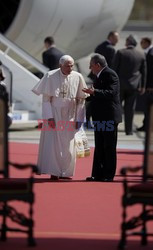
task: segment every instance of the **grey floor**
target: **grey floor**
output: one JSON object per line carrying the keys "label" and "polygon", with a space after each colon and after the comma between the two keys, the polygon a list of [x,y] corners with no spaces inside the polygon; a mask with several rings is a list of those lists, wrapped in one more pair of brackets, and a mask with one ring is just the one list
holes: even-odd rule
{"label": "grey floor", "polygon": [[[18,142],[30,143],[34,143],[38,144],[39,143],[40,133],[35,127],[37,125],[37,121],[23,122],[18,122],[14,121],[10,128],[9,135],[9,141]],[[141,114],[135,114],[134,119],[134,131],[133,135],[127,136],[124,131],[124,122],[122,122],[119,126],[118,131],[118,141],[117,148],[124,149],[136,149],[143,150],[144,146],[144,139],[145,135],[144,132],[142,132],[136,133],[136,127],[138,127],[142,125],[143,115]],[[93,131],[87,130],[86,131],[90,146],[94,146],[94,135]]]}

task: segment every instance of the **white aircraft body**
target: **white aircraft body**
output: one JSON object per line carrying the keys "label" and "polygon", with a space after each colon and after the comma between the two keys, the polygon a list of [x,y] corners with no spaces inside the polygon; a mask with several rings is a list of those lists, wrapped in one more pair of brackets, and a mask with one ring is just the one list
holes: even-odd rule
{"label": "white aircraft body", "polygon": [[[64,53],[69,54],[77,60],[88,55],[94,51],[95,47],[107,37],[109,31],[114,30],[120,31],[126,22],[131,12],[135,0],[11,0],[0,3],[0,7],[2,15],[0,18],[0,31],[5,37],[0,36],[0,60],[13,72],[13,100],[22,101],[22,108],[36,112],[36,116],[34,117],[40,118],[40,105],[35,104],[38,97],[35,98],[28,92],[38,80],[34,75],[30,82],[31,73],[26,73],[27,69],[23,70],[23,66],[27,67],[27,63],[23,63],[19,58],[22,66],[17,63],[13,64],[13,59],[17,59],[13,52],[7,52],[11,47],[15,52],[19,51],[19,57],[22,53],[25,60],[25,51],[40,62],[41,62],[41,55],[44,49],[43,41],[46,36],[53,36],[57,47],[61,49]],[[24,85],[25,94],[21,94]],[[30,101],[30,107],[27,103],[27,99]],[[10,41],[5,41],[6,37]],[[28,60],[28,65],[30,62],[30,57]],[[43,73],[46,69],[42,68]],[[13,47],[11,41],[15,44]],[[16,45],[21,48],[14,47]],[[6,51],[3,47],[7,47]],[[21,53],[20,49],[24,49]],[[38,67],[39,71],[42,67]],[[28,99],[25,95],[29,95]],[[39,105],[39,110],[36,109]],[[25,84],[25,78],[27,79]]]}

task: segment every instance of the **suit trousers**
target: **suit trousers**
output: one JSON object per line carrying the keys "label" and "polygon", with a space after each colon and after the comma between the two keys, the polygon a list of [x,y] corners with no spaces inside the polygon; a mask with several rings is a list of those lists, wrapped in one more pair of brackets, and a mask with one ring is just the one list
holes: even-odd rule
{"label": "suit trousers", "polygon": [[146,91],[144,95],[145,99],[144,100],[145,104],[144,115],[143,123],[144,129],[146,126],[148,115],[148,108],[147,110],[148,106],[148,102],[151,101],[153,101],[153,90],[151,91]]}
{"label": "suit trousers", "polygon": [[121,89],[121,94],[120,92],[121,100],[121,104],[124,100],[123,110],[124,108],[124,114],[125,130],[126,134],[127,134],[131,133],[132,135],[133,129],[133,120],[135,111],[137,95],[137,90],[129,89]]}
{"label": "suit trousers", "polygon": [[114,130],[112,131],[97,131],[95,128],[95,146],[93,164],[92,173],[92,177],[94,177],[98,179],[113,179],[115,175],[116,169],[116,164],[117,158],[116,154],[117,138],[117,124],[114,125]]}

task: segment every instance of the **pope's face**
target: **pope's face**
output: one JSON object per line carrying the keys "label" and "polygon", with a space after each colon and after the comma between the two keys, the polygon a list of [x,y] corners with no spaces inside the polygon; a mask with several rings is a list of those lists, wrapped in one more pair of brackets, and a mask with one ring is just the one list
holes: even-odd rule
{"label": "pope's face", "polygon": [[62,65],[60,65],[61,70],[64,75],[69,75],[73,69],[74,65],[74,62],[68,61],[66,62]]}

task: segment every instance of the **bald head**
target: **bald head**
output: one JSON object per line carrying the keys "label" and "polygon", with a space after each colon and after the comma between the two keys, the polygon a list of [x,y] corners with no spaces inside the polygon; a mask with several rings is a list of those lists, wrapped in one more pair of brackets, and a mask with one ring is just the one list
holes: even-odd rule
{"label": "bald head", "polygon": [[119,40],[119,33],[116,31],[110,31],[107,37],[107,38],[111,43],[114,47],[118,42]]}

